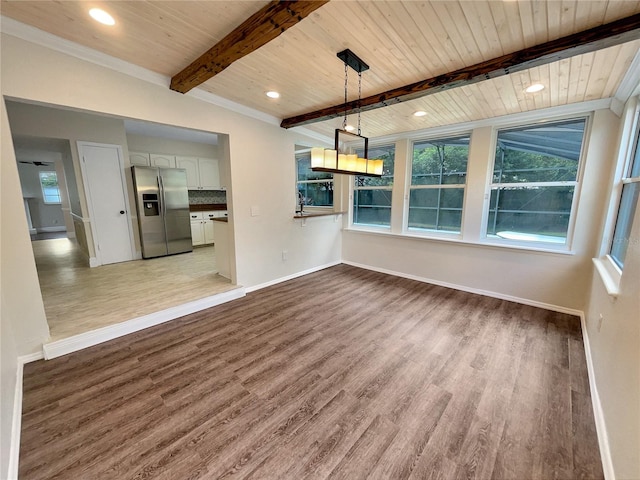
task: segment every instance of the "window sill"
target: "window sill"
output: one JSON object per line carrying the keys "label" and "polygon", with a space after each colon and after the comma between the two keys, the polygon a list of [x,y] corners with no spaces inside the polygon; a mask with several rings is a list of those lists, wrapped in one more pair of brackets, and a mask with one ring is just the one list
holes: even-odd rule
{"label": "window sill", "polygon": [[542,247],[538,245],[524,244],[518,244],[488,240],[474,242],[467,240],[463,240],[460,235],[450,234],[434,235],[418,234],[410,231],[402,234],[397,233],[393,233],[387,228],[368,228],[360,226],[352,226],[343,230],[361,234],[378,235],[403,239],[408,239],[422,241],[432,241],[459,244],[467,246],[486,248],[508,249],[513,250],[526,251],[534,253],[558,255],[566,255],[573,256],[575,252],[568,250],[562,250]]}
{"label": "window sill", "polygon": [[295,219],[303,219],[317,217],[336,215],[341,215],[347,212],[337,211],[323,211],[317,210],[319,211],[312,211],[296,212],[293,217]]}
{"label": "window sill", "polygon": [[609,256],[602,258],[596,258],[592,259],[595,267],[603,283],[608,295],[615,298],[620,294],[620,286],[621,272],[617,266],[612,261]]}

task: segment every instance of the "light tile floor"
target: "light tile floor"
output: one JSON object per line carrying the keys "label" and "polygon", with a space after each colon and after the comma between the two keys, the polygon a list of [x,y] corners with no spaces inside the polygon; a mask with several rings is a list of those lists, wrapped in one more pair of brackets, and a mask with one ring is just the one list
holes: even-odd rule
{"label": "light tile floor", "polygon": [[64,238],[32,242],[45,309],[52,340],[58,340],[106,326],[114,324],[237,288],[217,273],[215,261],[215,246],[195,248],[194,252],[147,260],[139,260],[90,268],[75,241]]}

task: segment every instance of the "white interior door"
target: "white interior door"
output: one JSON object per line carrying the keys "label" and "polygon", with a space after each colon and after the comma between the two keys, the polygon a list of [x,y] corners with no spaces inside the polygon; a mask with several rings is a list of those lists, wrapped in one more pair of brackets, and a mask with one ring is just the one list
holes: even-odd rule
{"label": "white interior door", "polygon": [[79,151],[83,174],[92,230],[98,263],[107,264],[133,260],[132,241],[123,166],[121,159],[121,148],[116,145],[107,145],[78,142]]}

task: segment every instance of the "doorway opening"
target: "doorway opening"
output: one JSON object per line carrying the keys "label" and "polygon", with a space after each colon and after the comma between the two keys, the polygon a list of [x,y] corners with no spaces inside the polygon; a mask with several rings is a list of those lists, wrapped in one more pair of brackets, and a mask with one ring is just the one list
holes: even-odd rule
{"label": "doorway opening", "polygon": [[[189,195],[190,203],[217,202],[216,207],[222,210],[222,201],[226,212],[226,188],[222,189],[228,158],[218,155],[216,134],[190,131],[175,127],[37,105],[7,101],[7,110],[19,170],[30,170],[37,178],[39,171],[55,172],[57,186],[49,174],[44,186],[39,186],[42,204],[48,194],[49,206],[58,210],[58,228],[43,231],[34,199],[24,201],[28,222],[32,222],[32,245],[45,311],[51,334],[51,342],[149,315],[213,296],[237,288],[229,279],[219,275],[217,248],[211,242],[188,253],[146,260],[141,259],[140,240],[132,190],[131,171],[134,155],[146,152],[148,160],[152,154],[171,159],[181,155],[190,158],[216,158],[220,163],[217,191],[211,192],[201,189]],[[129,226],[132,234],[129,244],[134,260],[91,267],[96,258],[95,249],[100,243],[92,229],[92,216],[87,201],[87,184],[80,166],[78,142],[83,141],[118,145],[122,152],[123,186],[128,197]],[[22,164],[19,160],[45,163],[49,165]],[[97,203],[109,192],[108,188],[97,197]],[[61,200],[56,202],[54,186]],[[199,213],[208,206],[198,205]],[[33,203],[34,207],[29,213],[26,209]],[[23,197],[28,190],[23,186]]]}

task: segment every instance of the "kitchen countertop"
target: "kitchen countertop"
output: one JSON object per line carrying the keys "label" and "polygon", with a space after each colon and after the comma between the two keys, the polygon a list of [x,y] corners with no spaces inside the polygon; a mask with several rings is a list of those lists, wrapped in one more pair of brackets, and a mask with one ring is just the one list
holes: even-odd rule
{"label": "kitchen countertop", "polygon": [[226,203],[224,204],[190,204],[189,206],[189,210],[192,211],[214,211],[227,210],[227,205]]}

